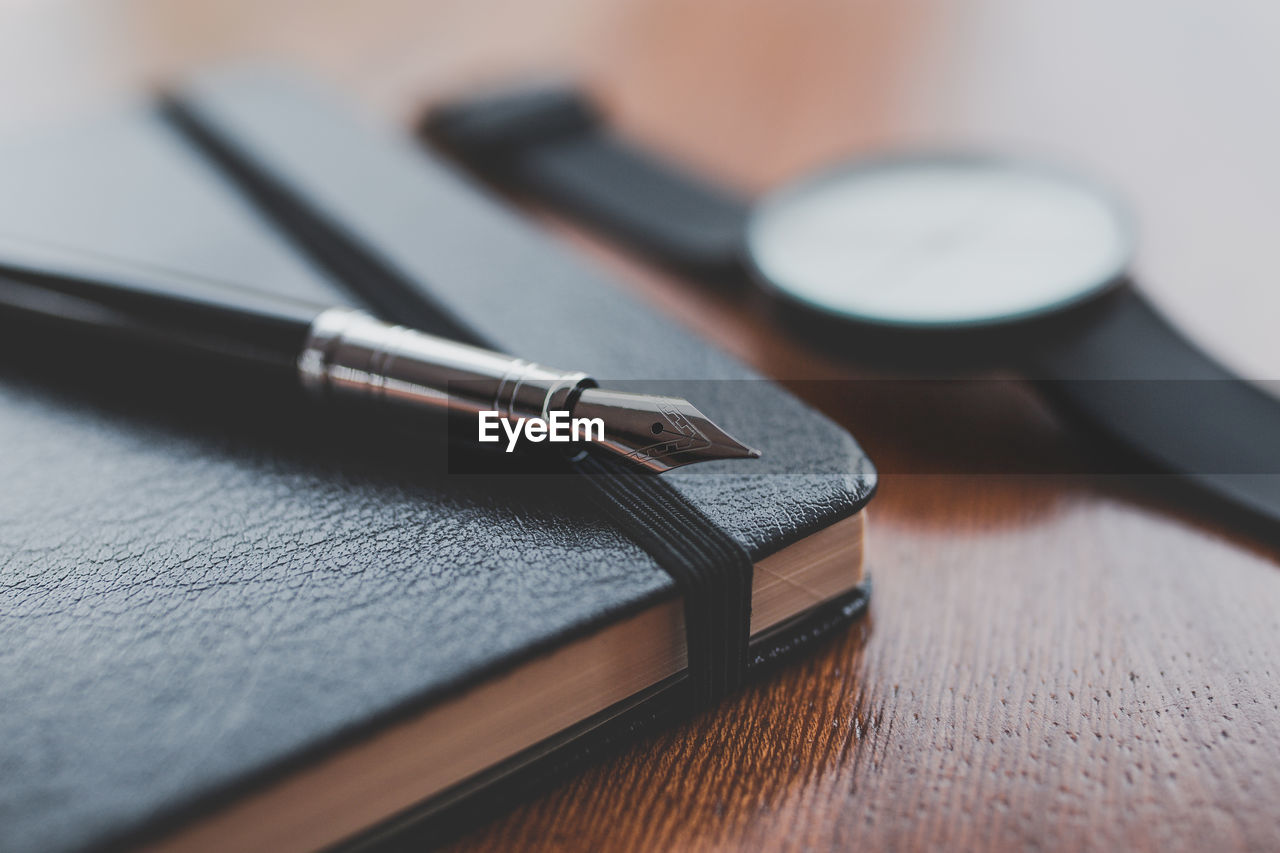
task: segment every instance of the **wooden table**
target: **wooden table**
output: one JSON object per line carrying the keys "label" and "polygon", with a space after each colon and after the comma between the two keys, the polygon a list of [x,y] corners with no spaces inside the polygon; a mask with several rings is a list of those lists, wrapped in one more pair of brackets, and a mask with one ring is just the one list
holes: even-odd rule
{"label": "wooden table", "polygon": [[[1280,848],[1280,548],[1199,515],[1167,495],[1164,482],[1112,476],[965,473],[1078,453],[1073,438],[1024,386],[993,386],[960,402],[942,393],[891,402],[860,385],[796,386],[859,437],[886,473],[874,504],[870,564],[877,583],[872,617],[816,653],[675,730],[647,740],[459,841],[458,849],[582,848],[741,849],[907,848]],[[1046,154],[1100,173],[1134,198],[1144,228],[1139,280],[1157,303],[1207,348],[1259,379],[1278,376],[1280,152],[1280,8],[1273,4],[1165,2],[1034,4],[1011,0],[958,4],[929,0],[868,3],[664,0],[416,3],[178,2],[51,3],[11,0],[0,5],[0,128],[59,120],[122,92],[211,60],[262,53],[299,63],[342,83],[382,113],[404,122],[431,100],[485,81],[546,69],[578,74],[600,94],[624,129],[751,192],[842,154],[896,145],[967,145]],[[547,224],[651,298],[770,375],[789,379],[866,377],[865,370],[813,352],[779,332],[759,305],[654,271],[560,223]],[[973,456],[959,464],[929,446],[946,434]]]}

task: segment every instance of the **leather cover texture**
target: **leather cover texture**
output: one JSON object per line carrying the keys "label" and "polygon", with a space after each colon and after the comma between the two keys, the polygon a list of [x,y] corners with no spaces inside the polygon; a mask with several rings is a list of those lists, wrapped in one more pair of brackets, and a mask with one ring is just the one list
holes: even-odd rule
{"label": "leather cover texture", "polygon": [[[359,430],[319,422],[317,411],[266,396],[221,397],[208,373],[171,370],[139,393],[117,375],[131,366],[64,356],[19,329],[0,345],[0,850],[75,850],[141,836],[404,712],[672,593],[672,581],[565,477],[451,477],[432,448],[361,441]],[[683,394],[766,454],[759,464],[712,463],[668,474],[670,482],[758,558],[860,509],[874,487],[874,472],[852,439],[832,423],[616,288],[453,170],[399,136],[364,121],[328,93],[274,72],[237,69],[202,79],[190,89],[191,104],[234,136],[337,225],[350,231],[483,341],[532,359]],[[288,242],[147,103],[51,136],[4,147],[0,167],[0,232],[338,304],[356,299]]]}

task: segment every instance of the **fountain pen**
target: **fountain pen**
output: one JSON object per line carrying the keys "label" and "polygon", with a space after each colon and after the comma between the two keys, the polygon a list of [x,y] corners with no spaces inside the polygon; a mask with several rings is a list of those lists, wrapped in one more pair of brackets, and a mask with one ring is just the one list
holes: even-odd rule
{"label": "fountain pen", "polygon": [[[393,409],[442,411],[477,423],[481,414],[511,423],[550,419],[554,412],[603,424],[603,435],[589,433],[590,443],[644,471],[660,473],[682,465],[715,459],[759,457],[759,452],[739,443],[684,398],[605,389],[583,372],[557,369],[389,323],[355,309],[314,305],[241,287],[95,257],[89,273],[25,261],[0,256],[0,310],[44,318],[59,329],[108,332],[113,337],[224,358],[261,367],[326,399],[367,400]],[[171,275],[183,278],[181,288],[164,286]]]}

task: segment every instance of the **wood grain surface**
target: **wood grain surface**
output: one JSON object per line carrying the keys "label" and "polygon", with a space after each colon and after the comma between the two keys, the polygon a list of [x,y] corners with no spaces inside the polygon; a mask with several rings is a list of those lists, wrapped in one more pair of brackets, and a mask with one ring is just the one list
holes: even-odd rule
{"label": "wood grain surface", "polygon": [[[855,433],[886,472],[872,511],[869,564],[877,585],[870,620],[710,712],[633,747],[458,841],[455,849],[1280,849],[1280,548],[1182,502],[1162,477],[971,472],[985,470],[1081,469],[1092,453],[1019,383],[990,384],[961,400],[940,391],[887,398],[875,383],[799,382],[796,389]],[[299,63],[345,86],[385,116],[408,122],[426,103],[483,82],[529,73],[568,72],[588,82],[627,131],[748,191],[761,191],[835,156],[891,146],[966,145],[1045,154],[1101,174],[1129,194],[1144,228],[1138,280],[1160,306],[1209,349],[1257,379],[1279,376],[1276,228],[1280,221],[1280,7],[1261,3],[949,3],[939,0],[870,3],[660,0],[511,2],[66,2],[0,1],[0,129],[57,121],[205,62],[250,54]],[[530,211],[633,287],[770,375],[790,380],[867,378],[870,374],[779,331],[760,302],[660,273],[560,222]]]}

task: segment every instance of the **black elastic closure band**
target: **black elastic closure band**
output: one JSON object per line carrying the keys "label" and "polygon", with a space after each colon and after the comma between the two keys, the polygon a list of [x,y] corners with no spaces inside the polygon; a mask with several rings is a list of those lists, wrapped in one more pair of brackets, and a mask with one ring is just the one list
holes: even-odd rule
{"label": "black elastic closure band", "polygon": [[659,566],[673,578],[684,599],[689,679],[694,709],[701,708],[736,690],[745,678],[750,627],[753,565],[745,549],[670,486],[653,475],[632,471],[616,458],[587,454],[571,464],[600,493],[609,516],[658,562]]}
{"label": "black elastic closure band", "polygon": [[260,167],[249,156],[181,100],[167,96],[161,100],[160,111],[169,124],[214,165],[246,199],[275,224],[281,235],[381,318],[454,340],[467,340],[472,334],[442,306],[405,280],[403,276],[360,243],[357,238],[306,203],[280,179]]}
{"label": "black elastic closure band", "polygon": [[[746,550],[672,487],[653,474],[634,472],[619,460],[588,453],[568,464],[602,499],[604,512],[626,535],[642,547],[674,581],[683,598],[690,686],[694,710],[706,707],[741,686],[747,669],[753,566]],[[386,319],[477,345],[488,345],[416,285],[390,268],[353,235],[314,209],[190,106],[176,99],[166,99],[162,111],[174,128],[199,150],[298,248],[331,273],[335,279]]]}

